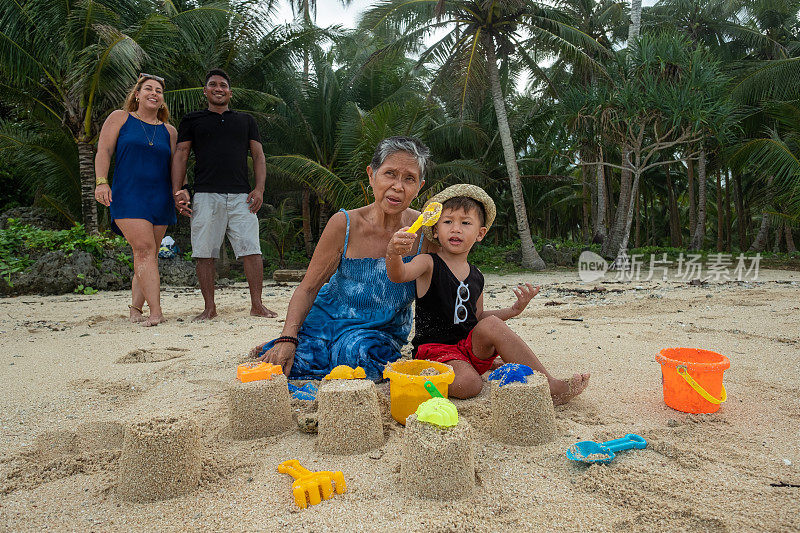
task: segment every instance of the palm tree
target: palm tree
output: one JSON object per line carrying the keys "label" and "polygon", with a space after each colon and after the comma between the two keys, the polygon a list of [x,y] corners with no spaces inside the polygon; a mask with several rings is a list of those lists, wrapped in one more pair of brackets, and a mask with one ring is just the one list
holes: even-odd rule
{"label": "palm tree", "polygon": [[[607,192],[606,178],[601,164],[589,165],[588,161],[597,161],[601,158],[604,146],[598,145],[592,132],[586,129],[590,124],[574,115],[569,124],[572,134],[576,137],[573,157],[577,157],[581,169],[584,197],[583,211],[585,220],[582,224],[585,241],[590,239],[594,242],[604,242],[606,235],[606,200]],[[609,51],[627,35],[627,10],[624,2],[611,0],[562,0],[557,3],[558,9],[564,13],[575,28],[589,36]],[[586,88],[597,84],[598,76],[594,68],[581,68],[581,65],[572,65],[566,59],[559,59],[546,71],[551,76],[552,90],[560,102],[575,97],[570,92],[573,87]],[[605,65],[608,55],[589,48],[586,53]]]}
{"label": "palm tree", "polygon": [[624,209],[624,226],[618,248],[603,252],[618,257],[618,265],[623,267],[634,214],[635,200],[638,194],[640,181],[646,171],[673,162],[668,157],[674,150],[701,140],[703,135],[719,130],[721,121],[730,113],[721,94],[727,80],[721,75],[718,63],[704,50],[691,50],[684,38],[666,34],[654,36],[646,35],[634,41],[628,51],[619,54],[613,82],[605,91],[597,91],[598,98],[592,101],[596,108],[585,111],[598,125],[597,129],[607,140],[614,140],[624,147],[622,164],[617,164],[605,161],[601,164],[622,170],[628,169],[634,174],[628,204],[618,206],[618,210]]}
{"label": "palm tree", "polygon": [[[336,46],[329,51],[316,50],[310,55],[311,66],[309,79],[305,83],[297,77],[286,80],[282,89],[283,103],[277,107],[272,123],[273,131],[282,141],[266,158],[272,172],[285,176],[297,183],[311,187],[327,205],[343,208],[354,208],[369,202],[369,188],[364,170],[370,162],[374,148],[381,139],[393,135],[413,135],[428,143],[437,155],[437,165],[427,181],[436,187],[454,180],[475,182],[485,173],[475,160],[459,158],[457,150],[452,149],[461,141],[468,145],[477,144],[487,136],[474,125],[466,124],[446,116],[443,111],[425,100],[423,86],[411,71],[413,64],[401,55],[376,57],[367,65],[357,60],[335,69],[333,62],[339,52]],[[439,159],[439,155],[453,155],[453,159]]]}
{"label": "palm tree", "polygon": [[[478,103],[486,93],[487,80],[496,116],[522,249],[522,263],[526,268],[541,269],[545,266],[533,244],[517,160],[517,152],[513,143],[506,107],[503,84],[509,80],[510,57],[515,56],[535,75],[545,76],[535,59],[541,54],[561,54],[576,63],[600,66],[583,51],[587,49],[604,50],[596,41],[568,24],[565,16],[551,7],[524,0],[489,1],[477,0],[384,0],[364,15],[361,26],[373,30],[387,24],[408,30],[403,38],[399,39],[395,46],[416,47],[423,36],[439,31],[448,32],[420,55],[420,64],[434,61],[440,66],[433,85],[438,89],[457,86],[459,105],[463,115],[474,98]],[[498,66],[498,55],[504,59],[501,70]]]}
{"label": "palm tree", "polygon": [[642,12],[642,0],[631,0],[630,17],[630,22],[628,36],[628,42],[630,46],[640,35]]}
{"label": "palm tree", "polygon": [[800,224],[800,107],[797,103],[800,91],[796,85],[776,83],[787,72],[800,76],[800,57],[785,60],[767,62],[737,85],[732,95],[744,102],[761,102],[760,107],[764,109],[764,120],[759,134],[743,140],[731,153],[731,164],[737,170],[755,175],[766,187],[761,196],[762,218],[758,234],[751,247],[752,251],[762,251],[765,247],[770,219],[775,217],[784,219],[788,226]]}
{"label": "palm tree", "polygon": [[[168,104],[177,112],[196,107],[200,87],[196,83],[209,66],[220,66],[225,58],[237,57],[239,44],[264,27],[258,22],[264,13],[235,2],[218,2],[188,7],[169,2],[162,5],[136,0],[107,0],[101,5],[94,2],[52,2],[48,0],[0,0],[0,71],[3,75],[2,100],[18,104],[20,118],[44,124],[49,128],[62,129],[77,147],[82,218],[88,232],[98,230],[97,208],[94,198],[94,147],[103,119],[114,109],[118,108],[141,71],[164,73],[169,90],[165,95]],[[190,80],[196,88],[180,88]]]}

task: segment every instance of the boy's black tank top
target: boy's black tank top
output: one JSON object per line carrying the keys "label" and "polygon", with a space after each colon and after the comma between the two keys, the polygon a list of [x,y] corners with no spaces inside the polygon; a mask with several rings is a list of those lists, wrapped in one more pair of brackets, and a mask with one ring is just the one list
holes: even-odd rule
{"label": "boy's black tank top", "polygon": [[476,308],[477,301],[483,291],[484,277],[478,268],[470,264],[470,272],[463,283],[458,280],[444,261],[436,253],[430,253],[433,260],[433,268],[430,287],[425,296],[415,298],[415,335],[412,341],[414,355],[420,345],[430,343],[454,344],[466,338],[471,330],[477,325]]}

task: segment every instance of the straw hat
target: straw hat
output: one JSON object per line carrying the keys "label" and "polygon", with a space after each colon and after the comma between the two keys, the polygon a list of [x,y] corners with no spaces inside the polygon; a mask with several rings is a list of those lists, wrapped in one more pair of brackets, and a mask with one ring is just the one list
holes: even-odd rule
{"label": "straw hat", "polygon": [[[443,203],[451,198],[463,196],[471,198],[483,205],[485,213],[485,221],[484,225],[488,230],[492,225],[496,216],[496,207],[494,202],[490,196],[481,188],[475,185],[467,184],[457,184],[447,188],[430,198],[423,208],[432,202],[436,202]],[[439,245],[438,239],[433,237],[432,227],[427,226],[423,226],[422,231],[426,238],[433,243]]]}

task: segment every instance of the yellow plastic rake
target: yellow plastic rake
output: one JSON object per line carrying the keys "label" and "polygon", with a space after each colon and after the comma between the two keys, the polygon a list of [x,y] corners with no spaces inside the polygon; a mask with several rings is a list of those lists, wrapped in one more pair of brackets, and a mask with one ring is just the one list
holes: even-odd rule
{"label": "yellow plastic rake", "polygon": [[342,471],[333,472],[327,471],[312,472],[305,468],[296,460],[288,460],[279,464],[278,471],[292,476],[295,480],[292,484],[292,490],[296,505],[303,509],[310,505],[317,505],[323,500],[331,499],[335,489],[336,494],[343,494],[346,490],[346,485]]}

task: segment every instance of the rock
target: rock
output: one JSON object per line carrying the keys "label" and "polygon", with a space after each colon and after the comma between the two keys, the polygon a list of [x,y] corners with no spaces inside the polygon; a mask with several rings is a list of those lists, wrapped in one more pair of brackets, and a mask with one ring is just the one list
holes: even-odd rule
{"label": "rock", "polygon": [[167,259],[159,258],[159,272],[162,285],[179,286],[189,286],[193,287],[197,285],[196,269],[192,262],[181,259],[177,257]]}
{"label": "rock", "polygon": [[[91,281],[99,278],[100,273],[94,263],[94,258],[91,254],[81,251],[74,251],[71,255],[59,250],[46,253],[42,256],[27,270],[21,274],[18,279],[14,281],[14,288],[16,293],[59,294],[73,292],[81,283],[85,286],[92,286]],[[82,275],[82,279],[77,276]]]}
{"label": "rock", "polygon": [[548,264],[554,264],[560,266],[576,266],[579,253],[577,250],[562,250],[556,249],[552,244],[548,244],[541,248],[540,257]]}
{"label": "rock", "polygon": [[277,282],[297,282],[302,281],[306,273],[306,270],[276,270],[273,274],[273,280]]}
{"label": "rock", "polygon": [[520,249],[515,249],[509,251],[505,253],[503,257],[504,261],[518,264],[521,264],[522,260],[522,255]]}
{"label": "rock", "polygon": [[37,207],[18,207],[7,210],[0,215],[0,229],[7,229],[7,220],[10,218],[17,220],[20,224],[33,226],[41,229],[50,230],[59,230],[68,227],[55,216],[43,208]]}
{"label": "rock", "polygon": [[92,254],[79,250],[69,253],[59,250],[45,253],[28,269],[17,276],[13,281],[12,293],[19,294],[60,294],[73,292],[80,285],[99,290],[120,290],[130,287],[132,269],[126,264],[115,259],[119,251],[107,250],[102,259],[98,260]]}

